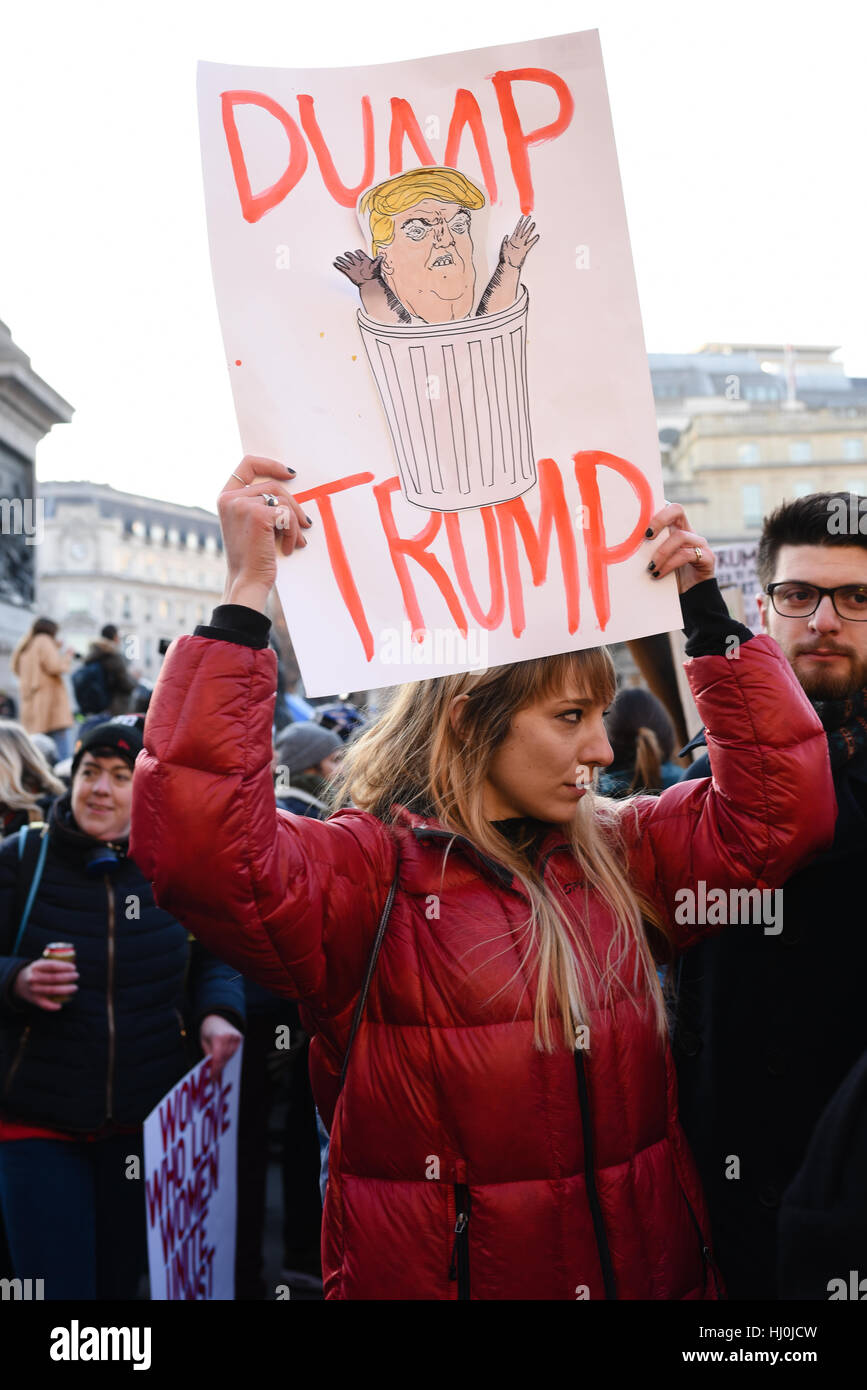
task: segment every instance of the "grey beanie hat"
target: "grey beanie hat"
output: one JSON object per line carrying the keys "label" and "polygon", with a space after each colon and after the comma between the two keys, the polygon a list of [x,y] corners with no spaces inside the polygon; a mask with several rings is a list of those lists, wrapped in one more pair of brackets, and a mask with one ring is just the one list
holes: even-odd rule
{"label": "grey beanie hat", "polygon": [[288,767],[290,776],[299,774],[316,765],[331,754],[343,748],[343,742],[337,734],[312,721],[302,721],[290,725],[281,732],[275,744],[279,764]]}

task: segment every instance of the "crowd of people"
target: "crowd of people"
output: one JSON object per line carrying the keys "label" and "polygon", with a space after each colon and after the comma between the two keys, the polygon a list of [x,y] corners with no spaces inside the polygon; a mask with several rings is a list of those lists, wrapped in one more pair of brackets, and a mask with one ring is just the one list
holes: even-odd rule
{"label": "crowd of people", "polygon": [[[861,1161],[867,1149],[867,1035],[857,993],[865,957],[860,859],[867,845],[867,535],[832,533],[829,493],[787,502],[765,521],[759,552],[761,634],[732,619],[715,583],[713,550],[678,505],[663,507],[647,528],[648,576],[677,574],[691,685],[707,748],[687,767],[669,713],[647,690],[617,689],[613,665],[601,647],[402,686],[375,723],[347,704],[323,705],[312,719],[274,718],[278,671],[265,612],[279,547],[291,554],[307,526],[280,464],[245,458],[219,498],[228,569],[225,597],[209,623],[173,643],[155,691],[139,691],[112,628],[88,652],[73,687],[82,717],[74,721],[65,679],[73,661],[50,619],[37,619],[13,656],[21,706],[0,717],[0,1205],[7,1273],[45,1280],[47,1298],[127,1299],[145,1290],[144,1185],[124,1179],[147,1113],[199,1056],[218,1073],[244,1040],[238,1160],[236,1298],[274,1298],[263,1273],[267,1166],[277,1142],[283,1194],[282,1278],[300,1296],[363,1299],[821,1299],[863,1259],[867,1225]],[[783,904],[771,919],[718,910],[756,889]],[[679,905],[714,890],[718,911],[683,913]]]}

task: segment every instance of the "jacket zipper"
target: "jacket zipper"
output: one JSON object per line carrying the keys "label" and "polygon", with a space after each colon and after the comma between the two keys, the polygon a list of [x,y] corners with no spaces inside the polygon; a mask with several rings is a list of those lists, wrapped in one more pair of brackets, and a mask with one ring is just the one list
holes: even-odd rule
{"label": "jacket zipper", "polygon": [[16,1054],[8,1071],[3,1094],[5,1099],[8,1095],[15,1075],[18,1069],[31,1032],[32,1025],[28,1024],[24,1029],[21,1036]]}
{"label": "jacket zipper", "polygon": [[587,1084],[582,1050],[576,1046],[574,1054],[584,1145],[585,1167],[585,1181],[605,1291],[606,1300],[618,1299],[612,1258],[596,1185],[594,1143]]}
{"label": "jacket zipper", "polygon": [[676,1178],[698,1237],[703,1261],[703,1292],[707,1286],[707,1272],[709,1267],[713,1278],[715,1291],[718,1298],[722,1298],[721,1288],[717,1275],[717,1267],[710,1246],[706,1243],[703,1231],[679,1175],[675,1169]]}
{"label": "jacket zipper", "polygon": [[113,991],[114,981],[115,946],[115,903],[113,887],[110,878],[106,874],[105,881],[108,901],[107,984],[107,1012],[109,1041],[108,1052],[108,1063],[106,1093],[106,1123],[112,1119],[112,1088],[115,1054],[115,1021]]}
{"label": "jacket zipper", "polygon": [[186,1031],[182,1015],[179,1009],[174,1008],[174,1012],[177,1018],[180,1032],[181,1039],[185,1041],[186,1039]]}
{"label": "jacket zipper", "polygon": [[469,1228],[471,1204],[469,1189],[466,1184],[456,1183],[454,1187],[456,1216],[456,1223],[454,1229],[454,1240],[448,1278],[452,1281],[457,1280],[459,1301],[470,1300]]}

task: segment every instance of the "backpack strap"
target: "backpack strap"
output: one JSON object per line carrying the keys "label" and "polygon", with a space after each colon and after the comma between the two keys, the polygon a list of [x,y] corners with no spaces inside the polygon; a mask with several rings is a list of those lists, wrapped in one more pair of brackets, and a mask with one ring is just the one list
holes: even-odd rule
{"label": "backpack strap", "polygon": [[11,955],[16,955],[27,925],[42,874],[48,847],[48,823],[40,828],[39,834],[29,835],[30,826],[23,826],[18,833],[18,851],[19,865],[18,894],[19,902],[23,895],[29,877],[29,888],[20,918],[18,929]]}
{"label": "backpack strap", "polygon": [[394,874],[383,909],[369,958],[361,990],[355,1008],[351,1029],[342,1064],[338,1094],[342,1091],[347,1071],[351,1050],[361,1021],[380,950],[392,909],[398,881],[400,866],[400,854],[398,850]]}

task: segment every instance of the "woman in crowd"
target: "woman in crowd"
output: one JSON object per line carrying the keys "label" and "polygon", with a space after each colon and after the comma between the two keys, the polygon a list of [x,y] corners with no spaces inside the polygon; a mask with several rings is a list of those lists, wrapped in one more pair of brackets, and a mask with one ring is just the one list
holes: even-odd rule
{"label": "woman in crowd", "polygon": [[[229,569],[225,597],[209,625],[173,643],[158,680],[137,768],[131,848],[159,897],[221,956],[271,989],[303,1000],[312,1030],[311,1071],[316,1102],[332,1134],[323,1230],[323,1273],[326,1298],[407,1299],[711,1299],[719,1296],[702,1193],[677,1117],[676,1088],[656,962],[709,930],[675,922],[676,893],[703,879],[721,888],[776,885],[832,839],[835,806],[823,730],[776,645],[731,621],[713,578],[714,557],[678,506],[667,506],[650,521],[652,570],[679,576],[692,686],[714,759],[714,777],[619,803],[594,797],[591,770],[612,762],[602,714],[615,691],[612,663],[602,648],[422,681],[399,689],[389,710],[345,755],[344,794],[354,804],[324,821],[278,813],[271,788],[271,727],[276,673],[265,612],[280,545],[285,555],[304,543],[308,522],[286,487],[287,469],[270,460],[246,458],[218,501]],[[739,660],[724,656],[732,632],[740,638]]]}
{"label": "woman in crowd", "polygon": [[[16,1277],[43,1279],[46,1299],[122,1299],[134,1297],[146,1260],[141,1128],[144,1118],[188,1068],[187,1028],[219,1070],[241,1041],[244,990],[235,973],[189,939],[186,928],[155,904],[150,885],[127,852],[134,763],[142,741],[139,723],[129,716],[92,729],[75,750],[71,790],[55,802],[47,826],[23,830],[0,845],[0,1203]],[[74,961],[44,958],[52,942],[73,947]],[[132,1158],[139,1160],[139,1178],[129,1176]]]}
{"label": "woman in crowd", "polygon": [[63,649],[57,637],[58,623],[41,616],[35,620],[12,654],[11,667],[20,684],[20,722],[29,733],[48,733],[56,742],[59,760],[69,757],[72,751],[72,727],[74,722],[71,704],[63,677],[70,669],[74,654],[71,648]]}
{"label": "woman in crowd", "polygon": [[54,775],[46,759],[19,723],[10,720],[0,719],[0,840],[18,831],[22,826],[45,821],[52,801],[66,790],[64,783]]}
{"label": "woman in crowd", "polygon": [[679,782],[684,770],[671,760],[675,742],[675,730],[665,707],[651,692],[641,688],[625,688],[618,692],[605,719],[606,730],[613,754],[613,764],[599,776],[598,790],[601,795],[618,798],[638,792],[656,793]]}

